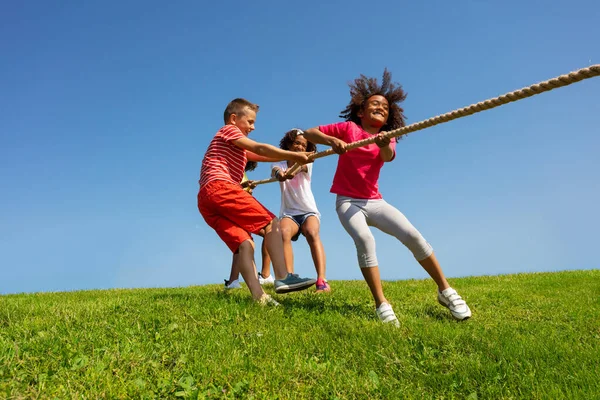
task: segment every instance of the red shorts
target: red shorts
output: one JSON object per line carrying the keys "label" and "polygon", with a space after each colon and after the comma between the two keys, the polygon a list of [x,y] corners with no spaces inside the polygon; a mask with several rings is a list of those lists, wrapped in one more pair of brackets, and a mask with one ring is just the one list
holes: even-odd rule
{"label": "red shorts", "polygon": [[198,194],[198,209],[208,225],[214,229],[219,236],[233,252],[237,251],[241,243],[251,238],[250,233],[258,234],[260,230],[270,223],[276,216],[261,204],[251,195],[242,189],[240,185],[221,180],[207,182],[200,190]]}

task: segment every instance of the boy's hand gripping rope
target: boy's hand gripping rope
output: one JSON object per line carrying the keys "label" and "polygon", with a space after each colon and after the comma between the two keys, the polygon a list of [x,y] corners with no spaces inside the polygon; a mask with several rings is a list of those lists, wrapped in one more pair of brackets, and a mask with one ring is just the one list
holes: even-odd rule
{"label": "boy's hand gripping rope", "polygon": [[[558,88],[563,87],[582,80],[591,78],[600,75],[600,63],[589,67],[580,69],[576,71],[542,82],[487,100],[418,122],[387,132],[382,132],[384,136],[388,138],[399,137],[415,131],[420,130],[496,107]],[[347,150],[351,150],[359,147],[362,147],[375,142],[376,136],[351,143],[347,146]],[[313,154],[309,158],[311,161],[336,153],[331,149]],[[278,181],[274,178],[255,181],[256,185]],[[295,172],[301,165],[296,164],[292,167],[291,172]]]}

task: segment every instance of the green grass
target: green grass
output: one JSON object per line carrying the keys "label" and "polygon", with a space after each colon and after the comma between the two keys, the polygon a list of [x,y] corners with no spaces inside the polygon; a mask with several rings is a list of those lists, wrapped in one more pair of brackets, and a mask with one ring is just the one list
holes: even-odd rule
{"label": "green grass", "polygon": [[469,303],[474,316],[466,322],[454,322],[447,310],[437,304],[432,280],[385,282],[383,287],[401,322],[400,329],[381,324],[376,318],[370,294],[363,281],[332,281],[333,293],[317,295],[312,291],[273,296],[283,304],[282,309],[263,308],[251,302],[247,289],[226,292],[218,285],[185,288],[91,291],[0,296],[0,398],[268,398],[353,399],[358,398],[521,399],[600,398],[600,270],[589,270],[453,279],[452,283]]}

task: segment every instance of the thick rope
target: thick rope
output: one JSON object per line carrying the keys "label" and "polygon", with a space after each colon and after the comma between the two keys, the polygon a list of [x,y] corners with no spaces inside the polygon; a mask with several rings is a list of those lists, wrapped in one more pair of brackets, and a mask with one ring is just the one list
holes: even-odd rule
{"label": "thick rope", "polygon": [[[490,99],[415,123],[387,132],[382,132],[385,137],[389,138],[398,137],[456,119],[494,108],[505,104],[526,98],[545,92],[600,75],[600,63],[589,67],[585,68],[542,82]],[[346,148],[350,150],[370,144],[375,142],[376,134],[373,137],[351,143]],[[331,149],[313,154],[309,157],[310,161],[336,153]],[[261,184],[275,182],[275,178],[254,181],[255,184]],[[296,172],[300,165],[296,164],[292,167],[291,172]]]}

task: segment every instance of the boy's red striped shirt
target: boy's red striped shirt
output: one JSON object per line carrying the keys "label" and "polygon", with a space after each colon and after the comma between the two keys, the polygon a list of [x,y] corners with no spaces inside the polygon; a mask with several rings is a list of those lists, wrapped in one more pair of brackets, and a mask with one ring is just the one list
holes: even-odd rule
{"label": "boy's red striped shirt", "polygon": [[232,142],[245,136],[238,127],[231,125],[224,125],[216,134],[209,145],[202,162],[200,178],[199,182],[200,188],[208,182],[215,180],[224,180],[238,184],[242,181],[246,162],[246,150],[236,146]]}

